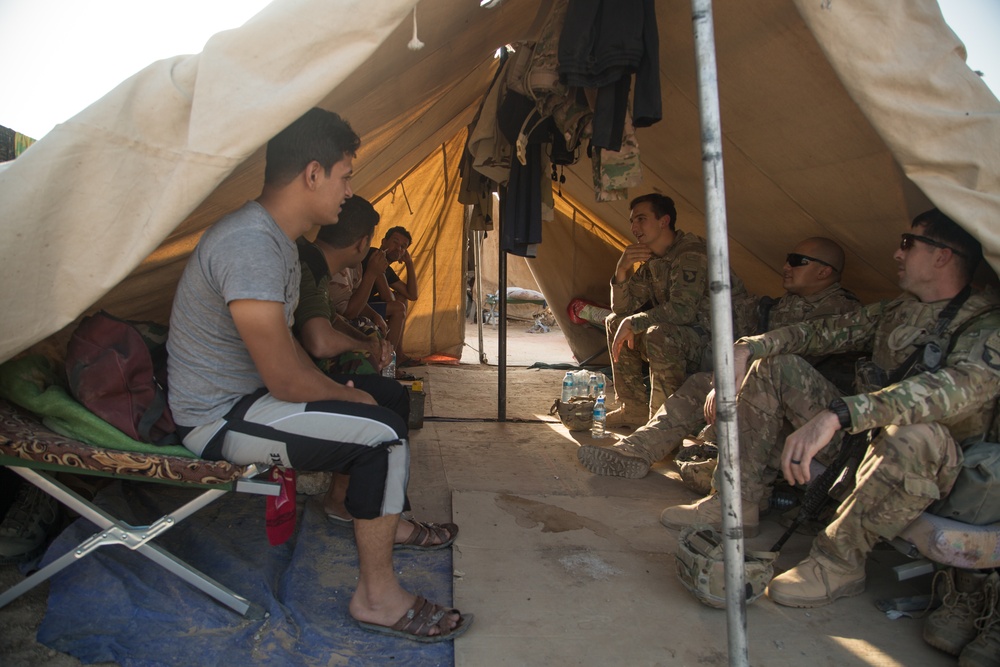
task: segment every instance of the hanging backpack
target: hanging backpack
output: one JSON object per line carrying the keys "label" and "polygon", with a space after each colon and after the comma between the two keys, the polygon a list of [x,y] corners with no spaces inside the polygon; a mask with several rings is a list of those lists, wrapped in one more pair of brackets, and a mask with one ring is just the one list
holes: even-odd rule
{"label": "hanging backpack", "polygon": [[167,404],[166,391],[166,349],[167,327],[150,322],[135,322],[123,320],[102,311],[83,319],[69,341],[66,362],[66,371],[70,392],[83,406],[133,439],[160,445],[179,444],[176,428]]}

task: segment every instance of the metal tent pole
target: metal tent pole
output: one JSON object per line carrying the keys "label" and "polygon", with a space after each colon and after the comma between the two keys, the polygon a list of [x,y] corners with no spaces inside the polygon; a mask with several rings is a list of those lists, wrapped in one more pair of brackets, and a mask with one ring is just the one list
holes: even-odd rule
{"label": "metal tent pole", "polygon": [[477,323],[478,339],[479,363],[484,365],[488,363],[484,348],[483,317],[483,303],[482,264],[482,248],[484,240],[485,232],[479,230],[475,230],[472,237],[475,268],[475,286],[476,294],[475,299],[477,311],[475,317]]}
{"label": "metal tent pole", "polygon": [[730,666],[748,666],[743,529],[740,477],[739,473],[733,350],[733,335],[730,276],[717,73],[711,0],[691,0],[698,80],[702,143],[703,172],[706,204],[706,218],[716,401],[716,424],[719,440],[719,457],[721,489],[729,660]]}

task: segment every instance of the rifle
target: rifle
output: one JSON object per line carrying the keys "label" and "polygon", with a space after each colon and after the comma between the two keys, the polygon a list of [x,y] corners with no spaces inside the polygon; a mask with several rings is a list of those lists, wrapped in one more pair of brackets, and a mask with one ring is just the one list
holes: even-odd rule
{"label": "rifle", "polygon": [[877,429],[855,433],[846,435],[836,459],[809,485],[801,504],[797,515],[785,532],[771,548],[771,552],[778,552],[784,544],[805,520],[816,520],[834,497],[839,495],[838,490],[848,489],[853,482],[854,475]]}

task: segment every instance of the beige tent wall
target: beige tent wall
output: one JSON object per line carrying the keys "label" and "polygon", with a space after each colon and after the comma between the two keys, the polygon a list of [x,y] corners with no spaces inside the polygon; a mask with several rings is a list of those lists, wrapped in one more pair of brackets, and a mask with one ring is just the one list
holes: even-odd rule
{"label": "beige tent wall", "polygon": [[[5,201],[0,241],[0,361],[63,327],[124,279],[146,257],[242,163],[278,131],[334,89],[378,47],[407,14],[416,0],[361,1],[283,0],[270,5],[239,29],[213,35],[200,55],[181,56],[151,64],[66,123],[59,125],[0,173],[0,200]],[[150,298],[162,306],[169,303],[173,283],[157,275],[136,284],[136,303]],[[186,254],[194,243],[174,236],[163,255]],[[259,187],[229,188],[239,204],[259,193]],[[212,212],[234,208],[233,201],[203,207]]]}
{"label": "beige tent wall", "polygon": [[[376,198],[374,204],[381,217],[377,230],[378,239],[391,227],[403,226],[412,234],[413,240],[410,250],[418,280],[418,300],[410,302],[402,347],[408,355],[420,357],[435,353],[461,358],[464,329],[465,266],[462,260],[465,243],[463,234],[465,211],[457,198],[458,181],[454,173],[465,144],[465,133],[461,132],[434,151],[391,190]],[[397,263],[394,268],[403,280],[407,279],[405,267]]]}
{"label": "beige tent wall", "polygon": [[[549,2],[506,0],[498,9],[484,10],[470,0],[421,0],[418,11],[423,51],[408,50],[412,0],[277,0],[244,26],[212,37],[201,54],[153,63],[0,169],[0,313],[0,361],[57,332],[100,304],[123,316],[166,319],[179,272],[202,231],[219,217],[259,194],[265,141],[315,103],[343,113],[363,137],[354,184],[358,193],[374,198],[461,132],[471,120],[495,69],[492,54],[499,45],[534,35]],[[754,293],[780,295],[780,271],[786,251],[800,238],[820,234],[839,240],[849,253],[844,283],[866,301],[893,296],[897,290],[892,250],[910,217],[935,202],[984,241],[993,266],[1000,266],[1000,183],[1000,104],[965,65],[961,45],[941,18],[935,0],[716,0],[714,7],[731,262]],[[658,2],[663,122],[638,132],[645,181],[630,196],[656,189],[676,199],[681,229],[704,235],[704,200],[690,3],[685,2]],[[531,269],[555,311],[565,307],[563,292],[596,292],[584,278],[605,279],[619,249],[555,231],[545,241]],[[451,309],[464,288],[463,254],[448,257],[458,268],[444,271],[438,253],[425,269],[449,293],[438,297],[445,320],[426,323],[427,341],[414,330],[406,342],[417,350],[455,350]],[[563,192],[591,219],[629,239],[627,202],[595,203],[587,158],[567,171]],[[425,250],[452,223],[444,203],[425,207],[435,231],[421,242]],[[571,288],[560,288],[569,257],[587,257],[589,269]],[[437,190],[448,198],[452,181]]]}

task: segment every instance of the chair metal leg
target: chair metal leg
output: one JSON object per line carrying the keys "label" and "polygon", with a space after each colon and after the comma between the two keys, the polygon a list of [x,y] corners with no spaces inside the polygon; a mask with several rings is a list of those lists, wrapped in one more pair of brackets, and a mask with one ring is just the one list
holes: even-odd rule
{"label": "chair metal leg", "polygon": [[0,608],[42,583],[77,560],[104,546],[119,545],[138,552],[238,613],[251,618],[263,618],[263,609],[251,603],[218,582],[182,561],[151,541],[159,535],[228,492],[224,489],[209,489],[171,513],[165,515],[149,525],[134,527],[117,519],[45,473],[27,468],[8,466],[15,472],[99,527],[98,531],[75,548],[0,595]]}

